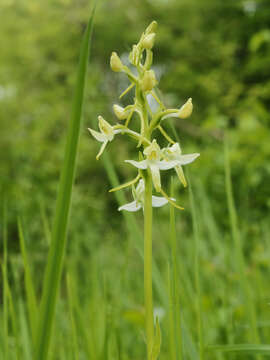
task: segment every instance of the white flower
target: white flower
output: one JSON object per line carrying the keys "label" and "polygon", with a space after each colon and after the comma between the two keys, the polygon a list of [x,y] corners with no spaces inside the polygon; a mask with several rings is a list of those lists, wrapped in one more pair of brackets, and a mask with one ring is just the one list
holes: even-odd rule
{"label": "white flower", "polygon": [[194,161],[201,154],[197,153],[189,154],[182,155],[182,152],[179,143],[176,143],[170,147],[166,148],[162,150],[163,156],[167,161],[177,161],[177,165],[175,167],[176,172],[180,180],[185,187],[187,186],[187,183],[183,172],[182,165],[185,165],[190,163]]}
{"label": "white flower", "polygon": [[90,128],[88,128],[88,129],[94,138],[98,141],[103,143],[98,154],[97,153],[96,159],[98,160],[101,155],[106,147],[107,143],[113,140],[115,134],[119,133],[122,130],[115,130],[113,126],[111,126],[102,116],[98,116],[98,123],[100,131],[101,132],[98,132]]}
{"label": "white flower", "polygon": [[[139,210],[144,207],[144,197],[145,189],[144,180],[142,179],[141,178],[137,186],[138,187],[132,189],[132,193],[133,195],[134,201],[133,201],[122,206],[118,208],[119,211],[124,210],[131,212],[134,212]],[[161,207],[166,204],[168,203],[168,201],[165,197],[152,196],[152,206],[155,207]],[[175,198],[171,200],[175,201]]]}
{"label": "white flower", "polygon": [[149,168],[151,172],[153,182],[155,189],[159,192],[161,188],[160,170],[167,170],[173,168],[178,165],[178,161],[176,160],[161,161],[160,158],[162,154],[161,150],[155,139],[151,143],[144,151],[144,155],[146,155],[146,159],[141,161],[125,160],[125,162],[129,163],[137,168],[141,169],[145,169]]}

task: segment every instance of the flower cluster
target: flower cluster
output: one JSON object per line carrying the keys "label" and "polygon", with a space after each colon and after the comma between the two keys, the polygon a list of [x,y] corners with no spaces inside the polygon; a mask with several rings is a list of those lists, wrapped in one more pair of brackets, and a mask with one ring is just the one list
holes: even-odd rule
{"label": "flower cluster", "polygon": [[[110,61],[111,69],[115,72],[122,72],[126,74],[131,84],[120,96],[120,99],[135,87],[135,94],[134,103],[125,107],[125,108],[117,104],[113,105],[113,111],[118,120],[124,124],[118,123],[112,127],[102,116],[98,117],[99,132],[89,128],[89,130],[93,137],[98,141],[102,143],[101,147],[96,158],[99,159],[108,143],[112,141],[117,134],[126,134],[130,136],[138,142],[138,146],[143,148],[139,155],[139,161],[133,160],[124,160],[139,170],[135,179],[128,182],[109,191],[116,191],[131,186],[134,201],[120,207],[119,210],[136,211],[144,208],[144,201],[145,185],[144,180],[146,172],[150,173],[155,191],[163,195],[164,197],[152,196],[152,207],[158,207],[163,206],[169,202],[176,207],[183,209],[175,203],[175,199],[170,198],[162,188],[160,172],[162,170],[174,169],[176,172],[182,184],[186,187],[187,185],[182,166],[193,162],[200,154],[196,153],[190,154],[182,154],[180,144],[172,140],[162,126],[162,122],[168,118],[173,117],[185,119],[190,116],[193,110],[192,99],[188,99],[185,104],[178,109],[167,109],[158,96],[156,87],[158,83],[154,70],[151,68],[153,56],[152,49],[154,45],[156,34],[157,24],[154,20],[147,28],[136,45],[133,45],[132,49],[129,55],[129,61],[137,70],[136,74],[132,72],[128,66],[124,65],[116,52],[112,53]],[[156,138],[152,138],[153,130],[158,130],[168,142],[168,146],[164,148],[160,148]],[[129,127],[134,114],[138,114],[140,121],[140,132],[136,132]],[[147,99],[149,95],[153,97],[158,105],[157,111],[153,112],[150,107]],[[137,188],[134,187],[138,181]]]}

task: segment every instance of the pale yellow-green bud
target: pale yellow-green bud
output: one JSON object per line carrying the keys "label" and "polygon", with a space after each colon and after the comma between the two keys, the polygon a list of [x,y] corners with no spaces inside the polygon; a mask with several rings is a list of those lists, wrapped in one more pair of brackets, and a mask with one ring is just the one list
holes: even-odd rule
{"label": "pale yellow-green bud", "polygon": [[118,72],[122,71],[124,66],[123,65],[119,57],[116,52],[113,52],[110,59],[110,64],[111,68],[114,72]]}
{"label": "pale yellow-green bud", "polygon": [[141,85],[142,91],[146,92],[147,91],[151,91],[153,88],[157,83],[157,82],[154,71],[152,70],[146,70],[141,81]]}
{"label": "pale yellow-green bud", "polygon": [[127,118],[128,116],[128,111],[127,111],[122,107],[116,104],[114,105],[113,106],[113,110],[116,116],[119,120],[123,120]]}
{"label": "pale yellow-green bud", "polygon": [[157,27],[158,25],[156,21],[153,21],[147,28],[145,31],[145,35],[146,35],[156,32]]}
{"label": "pale yellow-green bud", "polygon": [[191,114],[193,109],[192,98],[189,98],[185,104],[181,107],[178,113],[178,117],[183,119],[189,117]]}
{"label": "pale yellow-green bud", "polygon": [[151,50],[154,44],[156,34],[154,33],[152,33],[144,37],[144,40],[143,38],[141,45],[142,43],[142,47],[146,49]]}

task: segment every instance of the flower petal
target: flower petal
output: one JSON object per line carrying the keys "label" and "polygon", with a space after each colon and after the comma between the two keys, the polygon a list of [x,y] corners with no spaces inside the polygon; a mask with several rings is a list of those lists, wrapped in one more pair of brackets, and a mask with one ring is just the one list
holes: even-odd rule
{"label": "flower petal", "polygon": [[155,164],[149,164],[152,176],[153,183],[155,188],[157,192],[159,192],[161,187],[161,182],[160,177],[159,166]]}
{"label": "flower petal", "polygon": [[98,161],[100,157],[104,151],[108,141],[107,141],[103,142],[103,143],[100,149],[98,154],[97,154],[96,158]]}
{"label": "flower petal", "polygon": [[187,188],[187,182],[185,178],[183,170],[181,166],[182,165],[179,165],[175,167],[175,170],[179,178],[179,179],[185,188],[186,186]]}
{"label": "flower petal", "polygon": [[188,164],[192,162],[199,156],[201,155],[198,153],[193,153],[195,154],[190,154],[182,155],[178,156],[177,159],[179,165],[184,165]]}
{"label": "flower petal", "polygon": [[135,212],[141,209],[141,204],[136,201],[135,201],[128,203],[118,208],[119,211],[124,210],[131,212]]}
{"label": "flower petal", "polygon": [[139,161],[129,160],[125,160],[125,162],[129,163],[135,167],[141,169],[146,169],[148,165],[146,160],[144,160],[137,162]]}
{"label": "flower petal", "polygon": [[100,133],[90,128],[88,128],[88,129],[92,135],[97,141],[102,142],[106,141],[107,140],[106,136],[102,133]]}
{"label": "flower petal", "polygon": [[152,206],[155,207],[161,207],[169,202],[168,201],[165,197],[164,199],[164,197],[152,196]]}
{"label": "flower petal", "polygon": [[179,161],[177,160],[166,161],[162,160],[163,161],[157,161],[156,164],[160,170],[166,170],[171,169],[178,165],[179,163]]}

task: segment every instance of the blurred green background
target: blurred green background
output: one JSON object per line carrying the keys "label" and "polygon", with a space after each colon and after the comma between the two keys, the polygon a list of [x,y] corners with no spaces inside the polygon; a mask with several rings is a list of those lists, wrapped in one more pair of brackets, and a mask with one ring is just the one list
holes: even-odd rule
{"label": "blurred green background", "polygon": [[[116,121],[111,109],[114,103],[127,105],[131,99],[128,94],[120,103],[118,97],[127,85],[124,75],[112,73],[109,66],[110,53],[115,50],[127,64],[127,54],[147,25],[154,19],[159,25],[154,52],[154,68],[157,74],[162,97],[167,107],[179,107],[191,96],[193,100],[194,112],[190,118],[183,120],[173,119],[184,153],[201,152],[201,157],[189,167],[189,177],[193,186],[201,243],[200,253],[204,315],[207,322],[206,343],[248,342],[245,332],[246,316],[243,299],[239,291],[239,280],[230,230],[224,175],[224,134],[228,133],[233,188],[248,276],[258,314],[258,322],[265,321],[264,325],[258,325],[262,340],[270,334],[270,296],[267,280],[269,273],[270,143],[269,138],[270,112],[270,0],[132,0],[104,1],[98,5],[89,67],[78,163],[70,220],[66,267],[74,266],[79,280],[78,285],[82,303],[97,305],[105,297],[109,304],[109,313],[116,328],[127,329],[123,336],[123,348],[136,359],[141,359],[144,350],[138,314],[143,305],[143,266],[133,237],[128,230],[114,195],[108,193],[111,185],[102,160],[94,160],[100,145],[88,134],[87,127],[97,127],[97,116],[101,114],[112,124]],[[1,204],[4,198],[7,204],[9,261],[14,270],[10,275],[10,281],[17,293],[23,276],[23,268],[18,246],[17,216],[21,217],[34,272],[36,288],[39,294],[48,247],[46,236],[50,230],[70,111],[81,39],[88,19],[91,2],[87,0],[0,0],[0,176]],[[197,312],[189,305],[194,289],[192,227],[188,190],[182,188],[179,183],[176,188],[178,201],[185,206],[185,211],[177,214],[177,227],[179,238],[179,262],[183,262],[182,284],[183,310],[191,336],[197,342],[196,326],[191,323]],[[166,289],[169,254],[168,228],[169,206],[155,211],[154,254]],[[125,138],[119,137],[107,147],[121,183],[132,179],[135,171],[123,161],[135,155],[134,145]],[[155,305],[164,307],[160,294],[155,290]],[[69,334],[64,316],[58,326]],[[61,298],[65,307],[66,291],[64,281]],[[143,215],[138,213],[135,218],[141,228]],[[141,344],[134,350],[134,340]],[[166,340],[166,325],[162,329]],[[173,137],[169,123],[167,129]],[[66,314],[60,307],[59,313]]]}

